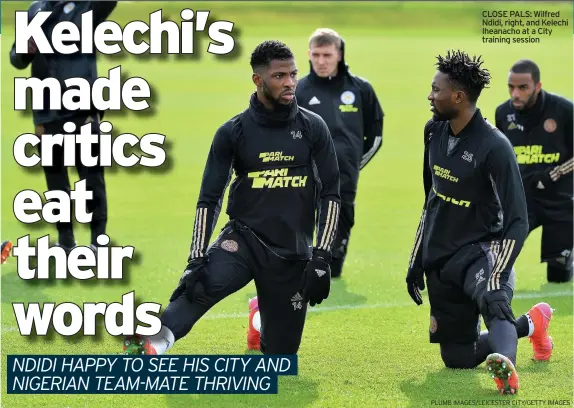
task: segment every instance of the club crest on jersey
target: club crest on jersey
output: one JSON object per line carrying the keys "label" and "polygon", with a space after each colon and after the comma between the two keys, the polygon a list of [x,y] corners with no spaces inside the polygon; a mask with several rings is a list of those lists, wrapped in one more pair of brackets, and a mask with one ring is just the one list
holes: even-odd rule
{"label": "club crest on jersey", "polygon": [[355,96],[353,92],[350,91],[346,91],[341,94],[341,100],[344,104],[348,105],[352,105],[355,101]]}
{"label": "club crest on jersey", "polygon": [[63,10],[65,14],[69,14],[75,7],[75,3],[73,2],[71,2],[67,4],[63,7]]}
{"label": "club crest on jersey", "polygon": [[557,128],[557,124],[555,120],[550,118],[545,120],[543,125],[546,132],[550,133],[554,132]]}
{"label": "club crest on jersey", "polygon": [[437,321],[435,317],[431,315],[430,318],[429,332],[432,334],[436,333],[437,329],[438,329],[438,325]]}
{"label": "club crest on jersey", "polygon": [[238,245],[237,241],[227,239],[229,240],[226,240],[222,241],[221,246],[222,249],[228,252],[237,252],[238,250]]}
{"label": "club crest on jersey", "polygon": [[342,103],[343,104],[339,105],[339,110],[343,113],[358,112],[358,108],[357,107],[353,105],[356,99],[355,94],[350,91],[346,91],[341,94],[341,99]]}

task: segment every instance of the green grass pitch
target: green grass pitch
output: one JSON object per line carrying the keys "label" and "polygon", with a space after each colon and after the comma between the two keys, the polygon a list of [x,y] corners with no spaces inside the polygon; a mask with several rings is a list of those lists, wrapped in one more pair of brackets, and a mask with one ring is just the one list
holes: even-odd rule
{"label": "green grass pitch", "polygon": [[[152,100],[157,111],[154,116],[108,115],[115,128],[140,136],[155,132],[167,135],[170,166],[165,172],[113,168],[106,174],[109,205],[109,233],[119,245],[134,245],[140,258],[127,270],[124,282],[27,282],[19,279],[13,257],[1,270],[2,407],[170,407],[426,407],[446,401],[507,399],[518,405],[521,401],[558,399],[572,401],[573,367],[572,284],[554,285],[545,283],[545,266],[539,263],[540,231],[535,231],[529,238],[517,263],[517,288],[513,307],[518,316],[539,301],[548,301],[557,311],[550,327],[556,349],[550,363],[532,363],[529,340],[519,339],[518,366],[520,389],[518,397],[499,397],[483,366],[474,370],[456,371],[444,369],[437,346],[428,343],[429,307],[425,291],[423,307],[415,307],[405,290],[404,275],[422,205],[422,128],[430,115],[427,97],[434,72],[435,55],[457,47],[482,56],[493,77],[491,87],[483,92],[478,106],[492,122],[495,106],[506,98],[506,77],[510,65],[521,57],[532,58],[540,64],[544,88],[572,99],[572,3],[477,3],[473,2],[419,3],[264,3],[172,3],[131,2],[120,4],[112,17],[125,22],[128,18],[145,19],[148,14],[163,7],[174,18],[183,7],[212,11],[215,18],[234,21],[240,51],[235,59],[220,59],[206,53],[207,40],[200,40],[200,57],[194,60],[126,58],[101,58],[99,68],[100,76],[119,64],[128,75],[146,78],[157,93]],[[119,302],[123,294],[135,290],[138,300],[165,304],[184,267],[189,247],[200,180],[210,142],[218,125],[245,108],[252,89],[249,54],[260,41],[279,38],[294,50],[302,76],[309,71],[306,55],[308,35],[320,25],[337,29],[347,41],[346,58],[353,72],[371,80],[385,112],[383,148],[361,175],[356,206],[356,223],[342,280],[334,282],[331,297],[309,313],[299,357],[299,376],[280,379],[278,396],[134,395],[6,395],[6,356],[12,354],[113,354],[121,351],[121,339],[104,334],[95,338],[21,338],[11,306],[12,302]],[[13,139],[33,129],[30,117],[13,110],[13,77],[29,75],[12,68],[7,57],[14,38],[13,11],[28,7],[28,3],[2,3],[2,41],[1,238],[14,240],[30,233],[33,240],[56,230],[45,224],[26,226],[15,219],[12,209],[14,196],[23,189],[46,190],[42,171],[19,169],[12,156]],[[256,293],[252,284],[215,306],[173,350],[174,354],[245,354],[248,299]],[[570,25],[556,30],[538,44],[484,44],[481,40],[481,10],[560,10]],[[77,238],[81,244],[87,244],[88,229],[78,225]],[[222,213],[218,229],[227,218]]]}

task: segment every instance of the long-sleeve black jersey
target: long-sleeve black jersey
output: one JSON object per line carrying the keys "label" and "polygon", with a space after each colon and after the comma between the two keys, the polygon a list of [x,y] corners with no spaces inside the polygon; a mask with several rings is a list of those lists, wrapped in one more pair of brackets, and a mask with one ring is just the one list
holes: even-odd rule
{"label": "long-sleeve black jersey", "polygon": [[430,270],[440,268],[460,249],[468,245],[479,244],[489,245],[498,253],[487,289],[496,290],[506,283],[514,263],[522,248],[528,232],[528,222],[525,195],[517,163],[511,145],[505,136],[483,118],[478,108],[472,119],[457,136],[459,141],[455,148],[447,153],[449,138],[452,134],[448,121],[428,121],[424,128],[425,146],[423,175],[426,201],[416,236],[409,267]]}
{"label": "long-sleeve black jersey", "polygon": [[366,166],[379,150],[382,144],[383,121],[384,113],[373,87],[366,79],[351,74],[344,60],[344,41],[342,45],[342,56],[336,76],[326,78],[318,77],[311,67],[310,73],[299,81],[296,91],[296,95],[299,105],[304,107],[320,115],[327,124],[335,144],[341,175],[341,194],[350,193],[355,195],[360,170]]}
{"label": "long-sleeve black jersey", "polygon": [[[78,53],[65,55],[61,54],[42,54],[38,51],[34,54],[16,54],[14,42],[10,52],[11,65],[20,70],[26,69],[31,63],[31,77],[37,78],[41,80],[48,78],[55,78],[60,82],[63,93],[67,88],[64,81],[70,78],[78,77],[83,78],[92,83],[98,78],[96,59],[96,52],[89,54]],[[94,29],[99,24],[107,19],[116,6],[117,1],[38,1],[31,4],[28,10],[28,21],[31,21],[36,14],[41,11],[48,11],[52,13],[42,25],[42,29],[50,44],[52,44],[51,35],[55,25],[63,21],[71,22],[80,27],[82,14],[92,11]],[[73,116],[78,112],[63,109],[59,111],[49,109],[50,94],[45,91],[44,96],[44,110],[33,110],[34,124],[43,124]]]}
{"label": "long-sleeve black jersey", "polygon": [[[573,103],[558,95],[542,90],[539,94],[535,105],[524,110],[517,110],[509,99],[496,108],[496,126],[506,135],[513,145],[522,176],[526,193],[529,199],[534,199],[551,208],[573,201],[573,171],[574,167],[573,150],[574,137],[573,120]],[[538,174],[556,167],[561,176],[556,182],[545,185],[536,181]],[[570,206],[568,211],[572,211]]]}
{"label": "long-sleeve black jersey", "polygon": [[317,218],[316,247],[331,253],[337,226],[340,205],[339,184],[339,171],[332,139],[325,123],[318,115],[298,106],[295,99],[286,112],[272,112],[266,109],[253,93],[248,109],[223,124],[216,132],[207,160],[198,201],[191,250],[191,259],[204,256],[217,221],[224,192],[234,173],[235,177],[229,192],[227,212],[230,218],[248,226],[263,243],[280,256],[289,259],[309,259],[312,246]]}

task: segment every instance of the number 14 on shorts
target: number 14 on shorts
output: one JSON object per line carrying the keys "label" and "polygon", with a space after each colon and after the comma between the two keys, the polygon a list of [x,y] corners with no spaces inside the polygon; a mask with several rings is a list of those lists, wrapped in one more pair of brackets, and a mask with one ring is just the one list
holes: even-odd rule
{"label": "number 14 on shorts", "polygon": [[300,295],[298,291],[291,299],[291,302],[294,310],[301,309],[302,309],[303,305],[303,299],[301,295]]}

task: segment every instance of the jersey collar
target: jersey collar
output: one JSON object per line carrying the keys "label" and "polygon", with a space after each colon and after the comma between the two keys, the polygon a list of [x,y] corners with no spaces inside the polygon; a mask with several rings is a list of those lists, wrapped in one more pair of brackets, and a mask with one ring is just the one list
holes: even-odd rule
{"label": "jersey collar", "polygon": [[270,110],[264,107],[264,106],[257,98],[256,91],[251,95],[250,100],[249,113],[255,122],[264,127],[278,127],[285,126],[294,119],[298,111],[298,105],[295,97],[290,105],[280,106],[275,110]]}
{"label": "jersey collar", "polygon": [[[479,108],[477,108],[474,114],[469,122],[465,126],[456,136],[461,139],[466,137],[474,133],[480,125],[484,123],[485,120]],[[454,136],[449,123],[448,128],[448,132],[450,136]]]}

